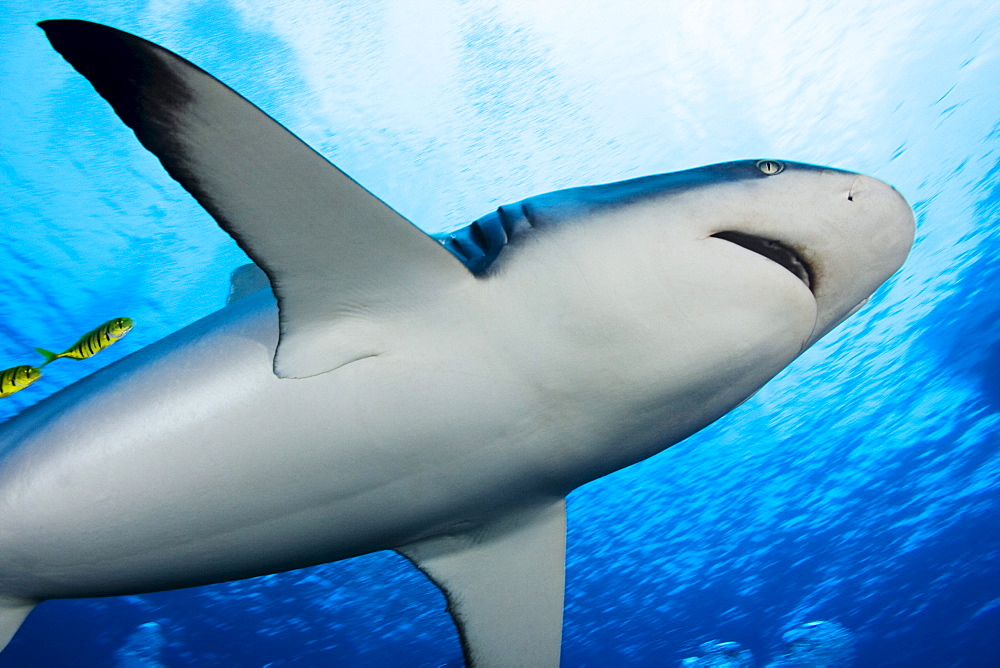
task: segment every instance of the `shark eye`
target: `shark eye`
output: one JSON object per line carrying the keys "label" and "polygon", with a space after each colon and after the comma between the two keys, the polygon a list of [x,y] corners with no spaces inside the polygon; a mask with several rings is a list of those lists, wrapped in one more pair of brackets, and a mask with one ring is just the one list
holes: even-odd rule
{"label": "shark eye", "polygon": [[783,171],[784,167],[783,163],[773,160],[761,160],[756,163],[756,167],[764,174],[769,176],[777,174]]}

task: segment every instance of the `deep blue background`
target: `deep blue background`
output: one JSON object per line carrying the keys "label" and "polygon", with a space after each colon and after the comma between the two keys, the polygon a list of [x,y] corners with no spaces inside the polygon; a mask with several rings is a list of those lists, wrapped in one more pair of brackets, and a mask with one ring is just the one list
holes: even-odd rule
{"label": "deep blue background", "polygon": [[[32,347],[59,348],[108,318],[127,314],[139,323],[126,339],[88,362],[53,365],[39,383],[0,402],[0,419],[222,306],[230,271],[247,259],[142,148],[87,84],[50,49],[34,22],[45,18],[82,17],[130,30],[180,52],[235,87],[424,229],[434,231],[463,225],[499,204],[554,189],[743,158],[778,157],[862,171],[896,184],[918,212],[918,242],[905,268],[857,314],[731,415],[657,457],[586,486],[571,495],[563,660],[565,666],[674,665],[708,639],[735,640],[752,649],[761,666],[780,651],[783,630],[812,618],[834,620],[853,632],[860,666],[1000,666],[1000,437],[1000,234],[1000,10],[981,2],[829,3],[628,3],[467,1],[278,3],[166,1],[129,3],[1,1],[0,123],[0,368],[36,361]],[[38,606],[0,659],[0,666],[460,665],[460,650],[441,594],[399,556],[377,554],[313,569],[206,588],[96,601],[50,601]],[[158,624],[163,645],[142,656],[122,650],[135,630],[150,621]]]}

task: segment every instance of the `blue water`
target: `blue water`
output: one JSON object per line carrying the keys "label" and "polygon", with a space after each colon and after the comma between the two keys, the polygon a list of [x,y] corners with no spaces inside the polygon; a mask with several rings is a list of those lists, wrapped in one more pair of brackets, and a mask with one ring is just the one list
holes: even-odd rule
{"label": "blue water", "polygon": [[[783,651],[782,634],[804,621],[831,620],[852,633],[857,666],[1000,666],[1000,299],[1000,8],[981,2],[812,3],[732,2],[596,4],[556,0],[532,3],[461,0],[278,3],[169,1],[122,3],[1,0],[0,53],[0,368],[36,361],[32,347],[61,348],[111,316],[132,316],[139,325],[124,340],[87,362],[53,364],[40,382],[0,402],[0,419],[217,309],[225,301],[229,271],[247,261],[241,251],[167,175],[95,93],[48,45],[34,21],[62,17],[86,18],[129,30],[176,50],[236,88],[430,233],[458,227],[506,202],[546,191],[741,158],[776,157],[866,172],[896,185],[917,210],[918,240],[908,263],[869,304],[728,417],[659,456],[583,487],[570,496],[564,666],[674,666],[712,639],[739,642],[762,666]],[[441,594],[400,557],[384,553],[302,571],[199,589],[102,600],[49,601],[36,608],[0,660],[2,666],[420,666],[461,665],[460,649]]]}

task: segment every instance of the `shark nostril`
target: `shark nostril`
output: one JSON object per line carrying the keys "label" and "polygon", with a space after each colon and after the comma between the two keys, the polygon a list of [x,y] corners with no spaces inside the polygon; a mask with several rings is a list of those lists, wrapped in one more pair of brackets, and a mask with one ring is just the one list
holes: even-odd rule
{"label": "shark nostril", "polygon": [[855,198],[867,191],[867,186],[862,178],[858,177],[853,182],[847,193],[847,200],[854,202]]}

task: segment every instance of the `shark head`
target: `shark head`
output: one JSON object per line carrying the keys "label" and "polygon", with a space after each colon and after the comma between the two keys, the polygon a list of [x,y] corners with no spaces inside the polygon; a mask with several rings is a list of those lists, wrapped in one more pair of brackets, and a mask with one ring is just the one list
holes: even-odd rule
{"label": "shark head", "polygon": [[552,192],[501,208],[489,217],[502,221],[512,241],[524,230],[585,226],[589,220],[606,226],[609,238],[599,242],[609,250],[616,245],[613,236],[635,247],[663,243],[672,247],[658,258],[665,261],[668,256],[694,254],[703,267],[697,273],[707,283],[713,274],[727,280],[725,291],[740,292],[740,285],[759,284],[757,295],[744,295],[756,303],[783,298],[803,301],[806,310],[812,310],[813,328],[801,341],[800,350],[808,347],[858,308],[904,262],[914,239],[914,219],[911,207],[893,187],[874,178],[843,170],[774,160],[750,160],[724,163],[608,184]]}
{"label": "shark head", "polygon": [[[866,303],[870,295],[902,265],[914,238],[914,219],[910,207],[896,190],[877,179],[842,170],[774,160],[748,160],[544,194],[505,206],[442,241],[487,283],[502,285],[507,299],[518,299],[519,320],[493,316],[490,327],[512,327],[502,338],[515,342],[509,358],[523,357],[526,366],[539,371],[538,383],[568,388],[600,387],[602,393],[614,384],[623,403],[642,397],[626,416],[661,410],[664,417],[647,422],[656,433],[637,450],[644,456],[662,448],[666,431],[679,441],[746,399],[809,346]],[[612,424],[619,437],[624,426]]]}

